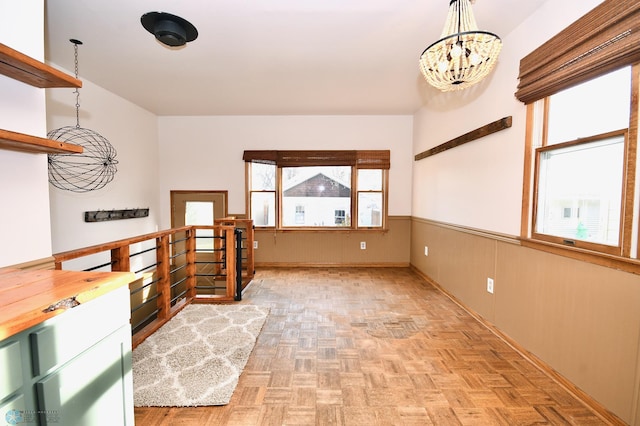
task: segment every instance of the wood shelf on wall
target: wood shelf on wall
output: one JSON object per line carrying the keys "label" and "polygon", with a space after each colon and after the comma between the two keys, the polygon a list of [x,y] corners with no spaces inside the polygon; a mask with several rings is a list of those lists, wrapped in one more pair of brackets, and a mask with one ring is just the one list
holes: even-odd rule
{"label": "wood shelf on wall", "polygon": [[[82,88],[82,82],[76,78],[54,68],[0,43],[0,73],[15,80],[40,88]],[[7,130],[0,129],[0,149],[12,150],[21,152],[55,154],[70,153],[82,153],[84,149],[80,146]]]}
{"label": "wood shelf on wall", "polygon": [[39,61],[0,43],[0,73],[14,79],[38,88],[59,88],[63,87],[74,88],[78,88],[82,87],[82,82],[78,79]]}
{"label": "wood shelf on wall", "polygon": [[0,129],[0,149],[12,150],[17,151],[35,153],[58,154],[74,154],[83,152],[83,147],[81,146],[53,140],[25,134],[6,130]]}

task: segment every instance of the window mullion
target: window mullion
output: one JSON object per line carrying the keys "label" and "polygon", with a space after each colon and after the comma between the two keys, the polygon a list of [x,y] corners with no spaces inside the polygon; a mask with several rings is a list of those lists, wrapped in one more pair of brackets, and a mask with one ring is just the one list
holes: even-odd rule
{"label": "window mullion", "polygon": [[[622,255],[625,257],[632,257],[633,245],[633,227],[640,228],[640,204],[634,211],[636,192],[639,185],[637,174],[638,147],[638,134],[640,79],[640,64],[637,63],[632,66],[631,73],[631,94],[630,117],[627,146],[625,156],[624,196],[624,213],[622,219]],[[638,228],[637,233],[638,238],[635,243],[636,247],[635,257],[640,258],[640,230]]]}
{"label": "window mullion", "polygon": [[533,186],[532,182],[534,177],[533,173],[534,134],[535,124],[534,126],[535,112],[535,107],[536,103],[527,104],[526,115],[527,128],[525,137],[524,158],[523,183],[521,219],[521,229],[520,234],[522,238],[529,238],[531,234],[533,216],[532,215]]}
{"label": "window mullion", "polygon": [[251,162],[245,162],[245,218],[251,218],[252,206],[252,202],[251,200],[252,196],[251,191],[252,193],[251,181],[252,183],[251,176]]}
{"label": "window mullion", "polygon": [[283,194],[282,185],[282,168],[278,166],[276,169],[276,215],[277,213],[276,222],[276,229],[282,229],[283,225],[282,220],[282,198]]}
{"label": "window mullion", "polygon": [[358,218],[359,213],[358,198],[358,193],[359,195],[358,186],[358,177],[357,168],[352,166],[351,169],[351,180],[352,184],[351,197],[351,223],[350,228],[355,229],[359,229]]}
{"label": "window mullion", "polygon": [[382,221],[381,225],[383,229],[387,229],[388,223],[388,209],[389,203],[388,205],[389,197],[389,170],[383,170],[383,181],[382,192],[383,190],[382,199],[383,199],[382,204]]}

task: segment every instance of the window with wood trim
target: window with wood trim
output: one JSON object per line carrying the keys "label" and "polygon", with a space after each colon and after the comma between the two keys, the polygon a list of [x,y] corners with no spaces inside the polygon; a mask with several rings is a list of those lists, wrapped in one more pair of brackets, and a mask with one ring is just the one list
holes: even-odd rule
{"label": "window with wood trim", "polygon": [[387,220],[388,172],[390,165],[390,150],[339,150],[335,151],[244,151],[247,177],[247,210],[256,227],[272,227],[278,229],[325,229],[342,230],[365,229],[385,229]]}
{"label": "window with wood trim", "polygon": [[638,150],[638,106],[640,79],[640,2],[627,0],[607,0],[526,57],[520,62],[520,82],[516,96],[527,105],[527,139],[525,155],[522,227],[523,241],[539,242],[582,252],[600,253],[625,258],[638,258],[639,218],[636,196],[640,179],[637,172]]}

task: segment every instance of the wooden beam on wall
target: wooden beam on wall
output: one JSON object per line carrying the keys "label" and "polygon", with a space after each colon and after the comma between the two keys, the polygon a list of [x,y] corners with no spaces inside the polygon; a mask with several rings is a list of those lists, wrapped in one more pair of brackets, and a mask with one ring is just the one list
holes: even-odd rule
{"label": "wooden beam on wall", "polygon": [[467,133],[435,147],[425,151],[419,154],[415,155],[415,161],[417,161],[456,147],[480,138],[488,135],[512,127],[512,116],[508,116],[496,121],[471,131]]}

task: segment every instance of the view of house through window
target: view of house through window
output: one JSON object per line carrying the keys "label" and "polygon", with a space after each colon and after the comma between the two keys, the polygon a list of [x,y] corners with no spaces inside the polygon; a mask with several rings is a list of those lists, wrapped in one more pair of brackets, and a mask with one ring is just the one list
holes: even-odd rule
{"label": "view of house through window", "polygon": [[[319,167],[288,167],[282,169],[282,226],[287,227],[301,226],[306,227],[350,226],[350,217],[347,213],[351,208],[351,167],[345,166],[321,166]],[[298,215],[301,209],[304,215]],[[338,212],[342,212],[339,218]]]}
{"label": "view of house through window", "polygon": [[615,246],[619,244],[622,192],[622,177],[625,136],[619,134],[589,142],[539,151],[539,169],[536,232],[545,234]]}
{"label": "view of house through window", "polygon": [[[309,228],[351,229],[356,228],[383,228],[385,219],[386,171],[389,167],[389,151],[288,151],[280,154],[276,151],[245,151],[248,176],[248,198],[250,215],[256,227]],[[281,158],[282,167],[277,164],[278,154]]]}
{"label": "view of house through window", "polygon": [[[538,122],[542,126],[546,125],[547,133],[543,134],[533,156],[535,163],[534,189],[533,234],[534,238],[581,246],[581,242],[615,248],[614,254],[620,251],[625,201],[625,177],[627,140],[630,117],[632,81],[630,67],[626,67],[549,96],[538,103],[547,102],[547,108],[536,109],[544,116]],[[586,244],[586,248],[598,248]]]}

